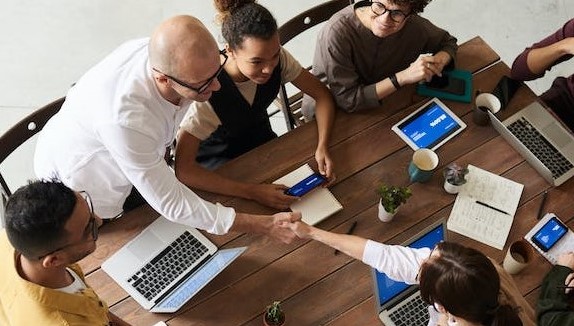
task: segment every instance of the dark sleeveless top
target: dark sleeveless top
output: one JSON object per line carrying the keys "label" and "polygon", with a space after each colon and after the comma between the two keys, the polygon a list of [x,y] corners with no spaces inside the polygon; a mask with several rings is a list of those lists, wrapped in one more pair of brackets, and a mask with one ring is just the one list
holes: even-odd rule
{"label": "dark sleeveless top", "polygon": [[223,70],[218,78],[221,85],[221,89],[213,93],[209,102],[222,123],[207,139],[201,141],[196,159],[201,165],[209,169],[214,169],[220,165],[272,139],[277,137],[271,127],[267,111],[268,106],[272,103],[278,94],[281,82],[281,66],[279,62],[266,84],[258,85],[256,91],[253,103],[251,107],[242,95],[229,75]]}

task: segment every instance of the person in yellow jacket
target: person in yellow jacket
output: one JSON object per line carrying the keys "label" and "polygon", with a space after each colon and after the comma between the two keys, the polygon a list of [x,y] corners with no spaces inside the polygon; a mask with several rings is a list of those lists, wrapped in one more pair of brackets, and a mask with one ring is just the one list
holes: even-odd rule
{"label": "person in yellow jacket", "polygon": [[94,213],[89,195],[84,192],[75,192],[58,181],[34,181],[16,191],[8,200],[5,212],[5,229],[0,234],[0,317],[0,325],[129,325],[108,311],[108,307],[86,283],[80,267],[75,263],[95,250],[101,219]]}

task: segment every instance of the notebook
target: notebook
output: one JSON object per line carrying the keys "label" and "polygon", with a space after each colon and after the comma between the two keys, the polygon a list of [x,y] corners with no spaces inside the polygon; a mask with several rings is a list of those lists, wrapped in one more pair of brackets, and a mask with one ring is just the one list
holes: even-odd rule
{"label": "notebook", "polygon": [[[384,274],[372,268],[372,273],[374,284],[374,295],[377,313],[381,321],[387,326],[414,325],[427,325],[429,321],[428,305],[422,300],[418,286],[392,280]],[[403,244],[412,248],[434,248],[438,242],[445,241],[447,234],[445,220],[441,219],[427,227]]]}
{"label": "notebook", "polygon": [[574,136],[563,127],[559,121],[538,102],[534,102],[502,122],[492,113],[488,112],[493,126],[530,164],[536,170],[552,185],[557,186],[574,176]]}
{"label": "notebook", "polygon": [[227,266],[246,250],[246,247],[235,248],[220,250],[196,229],[172,222],[160,217],[124,246],[102,264],[102,269],[145,309],[155,312],[175,312],[197,293]]}
{"label": "notebook", "polygon": [[[314,225],[344,208],[327,187],[318,187],[303,196],[297,201],[290,205],[290,209],[295,212],[302,212],[302,221],[306,222],[307,224]],[[313,174],[314,172],[308,164],[306,164],[289,173],[283,177],[274,181],[273,184],[282,184],[288,187],[291,187],[307,177]]]}
{"label": "notebook", "polygon": [[551,263],[555,265],[560,254],[571,251],[574,251],[574,234],[554,213],[547,213],[524,237],[537,251]]}

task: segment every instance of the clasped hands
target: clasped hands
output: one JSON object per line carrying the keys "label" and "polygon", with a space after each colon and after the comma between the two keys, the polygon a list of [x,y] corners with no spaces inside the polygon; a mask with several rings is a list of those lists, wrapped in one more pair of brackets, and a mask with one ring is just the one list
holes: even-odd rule
{"label": "clasped hands", "polygon": [[447,52],[440,51],[434,55],[422,54],[406,69],[396,74],[400,85],[413,84],[422,81],[430,82],[433,76],[442,76],[442,72],[444,68],[450,60],[450,56]]}

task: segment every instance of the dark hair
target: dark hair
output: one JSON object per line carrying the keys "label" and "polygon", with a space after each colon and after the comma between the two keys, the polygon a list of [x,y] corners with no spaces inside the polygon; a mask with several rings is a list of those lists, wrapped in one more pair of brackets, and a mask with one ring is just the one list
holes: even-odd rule
{"label": "dark hair", "polygon": [[498,299],[500,291],[500,278],[494,265],[485,255],[474,249],[450,242],[441,242],[437,247],[439,254],[431,258],[422,264],[419,276],[421,297],[429,304],[439,303],[451,314],[471,322],[487,325],[493,325],[500,326],[504,325],[513,326],[522,324],[514,308],[507,304],[500,304]]}
{"label": "dark hair", "polygon": [[20,188],[8,199],[5,212],[7,235],[13,247],[24,256],[30,259],[36,259],[42,255],[60,246],[67,238],[65,225],[71,215],[76,204],[76,195],[72,190],[59,181],[53,180],[41,180],[39,181],[32,181],[27,185]]}
{"label": "dark hair", "polygon": [[264,7],[258,4],[253,0],[214,0],[215,6],[219,13],[219,19],[222,25],[222,34],[226,41],[232,49],[241,48],[245,37],[253,37],[265,40],[271,39],[277,33],[277,22],[271,13]]}

